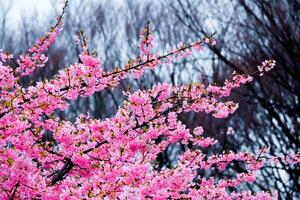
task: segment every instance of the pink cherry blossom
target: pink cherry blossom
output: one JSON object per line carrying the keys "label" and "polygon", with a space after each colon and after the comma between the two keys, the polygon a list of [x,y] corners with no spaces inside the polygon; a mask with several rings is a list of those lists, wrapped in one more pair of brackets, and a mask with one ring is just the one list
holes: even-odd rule
{"label": "pink cherry blossom", "polygon": [[[239,105],[229,100],[232,90],[252,81],[252,76],[235,74],[221,85],[197,83],[175,85],[160,83],[148,89],[124,93],[127,97],[114,116],[103,120],[95,119],[82,114],[73,122],[54,116],[55,111],[68,109],[69,103],[80,97],[89,96],[108,87],[114,88],[131,73],[135,79],[141,77],[145,70],[152,70],[169,62],[198,53],[206,45],[216,45],[212,36],[189,44],[182,43],[174,49],[169,50],[167,54],[159,55],[153,52],[153,35],[148,24],[141,34],[140,53],[138,57],[127,62],[123,68],[118,68],[112,71],[103,71],[101,67],[101,59],[89,53],[86,38],[82,32],[77,42],[82,48],[80,55],[81,63],[74,63],[51,78],[27,87],[21,86],[17,81],[23,76],[32,74],[35,69],[46,66],[48,59],[44,54],[56,40],[60,31],[62,18],[68,4],[67,0],[64,4],[62,14],[58,16],[57,23],[24,54],[18,56],[18,67],[14,70],[5,62],[16,57],[7,53],[0,53],[0,178],[0,199],[157,199],[246,199],[265,200],[278,198],[276,191],[269,192],[259,191],[255,193],[245,190],[231,193],[229,187],[238,187],[242,184],[254,182],[259,171],[264,165],[282,163],[295,165],[300,163],[299,153],[282,156],[269,155],[266,146],[253,153],[228,151],[218,154],[207,153],[212,145],[217,144],[217,139],[205,136],[203,127],[199,126],[191,131],[178,117],[181,113],[200,112],[208,114],[220,120],[234,114]],[[179,144],[193,147],[184,151],[176,163],[169,168],[165,167],[158,169],[157,157],[167,150],[169,146]],[[244,172],[235,174],[233,178],[214,179],[214,177],[203,177],[196,173],[200,170],[228,170],[228,166],[235,161],[245,163]],[[274,67],[275,61],[269,60],[263,62],[258,69],[258,74],[263,74]],[[233,130],[229,126],[227,134],[232,134]],[[52,139],[45,140],[46,135]],[[81,40],[86,41],[81,46]]]}

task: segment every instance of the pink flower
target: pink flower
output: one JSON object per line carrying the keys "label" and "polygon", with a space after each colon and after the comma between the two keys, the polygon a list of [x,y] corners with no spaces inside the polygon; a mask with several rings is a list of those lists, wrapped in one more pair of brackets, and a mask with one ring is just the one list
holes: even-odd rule
{"label": "pink flower", "polygon": [[[82,63],[76,63],[60,71],[51,78],[36,82],[28,87],[19,84],[19,79],[46,65],[48,59],[43,52],[47,51],[57,38],[62,15],[58,17],[59,23],[29,49],[29,53],[20,56],[17,69],[4,62],[14,55],[0,53],[0,72],[0,199],[11,199],[14,192],[16,199],[131,199],[253,199],[271,199],[278,194],[264,192],[252,193],[247,191],[229,192],[227,187],[238,187],[243,182],[255,182],[255,173],[268,161],[296,164],[300,162],[299,152],[282,157],[252,154],[244,152],[236,153],[232,151],[215,154],[210,149],[202,150],[217,143],[216,139],[209,137],[203,137],[203,126],[198,126],[192,131],[184,122],[182,113],[192,112],[212,113],[215,118],[225,118],[237,110],[238,104],[227,100],[233,89],[253,80],[249,75],[234,75],[231,80],[226,80],[223,86],[206,86],[201,83],[178,85],[161,83],[147,89],[126,93],[127,100],[122,103],[114,116],[104,119],[94,119],[87,114],[80,114],[73,123],[55,114],[58,110],[65,111],[71,102],[78,98],[92,95],[94,92],[116,87],[131,74],[136,78],[140,77],[146,69],[152,70],[162,63],[162,58],[173,60],[191,55],[193,48],[201,48],[202,41],[188,45],[181,43],[179,47],[162,56],[151,54],[153,37],[148,27],[142,34],[140,46],[141,56],[125,68],[104,72],[99,68],[101,60],[87,53],[87,47],[83,47],[83,52],[79,55]],[[244,162],[249,173],[236,174],[236,179],[226,179],[221,176],[219,180],[199,174],[199,170],[213,170],[216,166],[219,170],[223,170],[234,161]],[[169,167],[161,167],[164,163],[157,163],[159,156],[166,154],[170,154],[176,162],[171,162]],[[258,69],[260,73],[268,72],[274,65],[274,61],[265,61]],[[183,154],[177,159],[175,149],[184,148]],[[212,38],[205,38],[204,42],[214,45],[216,41]],[[233,130],[230,126],[226,134],[232,134]],[[261,153],[267,154],[264,148]]]}
{"label": "pink flower", "polygon": [[205,148],[212,145],[216,144],[218,142],[214,139],[209,137],[205,138],[198,138],[194,139],[194,140],[193,144],[195,145],[199,145],[201,147]]}
{"label": "pink flower", "polygon": [[80,56],[80,58],[82,62],[85,66],[96,67],[101,65],[101,61],[99,59],[89,55],[85,53],[81,53]]}
{"label": "pink flower", "polygon": [[201,126],[198,127],[194,129],[194,134],[197,136],[199,136],[203,134],[203,127]]}

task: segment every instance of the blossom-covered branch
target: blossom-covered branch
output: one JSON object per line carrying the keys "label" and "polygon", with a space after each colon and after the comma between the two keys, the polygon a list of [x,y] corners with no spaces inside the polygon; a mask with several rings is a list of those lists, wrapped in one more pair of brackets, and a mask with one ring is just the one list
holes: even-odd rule
{"label": "blossom-covered branch", "polygon": [[[123,68],[117,68],[113,71],[106,72],[101,69],[101,60],[88,51],[87,38],[80,31],[77,40],[83,51],[79,54],[80,62],[67,67],[49,80],[44,80],[26,88],[19,85],[17,81],[21,76],[28,75],[41,64],[40,60],[56,39],[68,2],[65,1],[61,15],[57,18],[57,24],[29,50],[29,54],[21,55],[16,69],[11,68],[9,60],[13,58],[11,54],[1,53],[0,70],[0,199],[156,199],[276,199],[276,191],[272,192],[263,191],[255,193],[248,191],[230,192],[230,188],[255,181],[257,172],[267,163],[299,164],[300,153],[283,157],[269,155],[264,147],[256,154],[244,152],[235,153],[231,151],[213,155],[206,154],[210,147],[218,142],[214,137],[204,137],[204,129],[200,126],[190,131],[178,118],[179,113],[194,112],[204,112],[218,119],[223,119],[234,113],[238,107],[237,103],[228,100],[232,90],[252,81],[255,74],[262,75],[274,67],[276,61],[266,60],[259,66],[257,71],[248,75],[234,74],[232,78],[225,81],[222,86],[199,83],[192,83],[184,85],[173,85],[166,83],[160,83],[147,90],[139,90],[132,92],[124,92],[127,98],[114,116],[105,120],[93,119],[87,115],[80,115],[74,123],[55,117],[54,113],[57,109],[65,110],[70,102],[82,96],[89,96],[108,87],[115,87],[130,74],[135,78],[139,78],[146,69],[152,70],[162,65],[192,54],[194,50],[201,50],[204,43],[214,46],[213,34],[193,43],[183,44],[163,55],[156,55],[153,51],[153,37],[149,22],[141,33],[140,54],[136,59],[128,61]],[[156,157],[176,142],[193,147],[185,151],[171,168],[157,169]],[[226,170],[232,162],[244,163],[244,172],[236,174],[234,178],[223,178],[203,177],[198,174],[198,170]],[[228,129],[228,134],[232,134],[234,130]],[[43,59],[42,66],[47,63]]]}

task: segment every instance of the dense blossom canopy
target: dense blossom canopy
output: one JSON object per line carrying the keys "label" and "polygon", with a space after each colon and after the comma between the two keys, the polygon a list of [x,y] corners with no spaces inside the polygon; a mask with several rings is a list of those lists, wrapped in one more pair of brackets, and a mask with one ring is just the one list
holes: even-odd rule
{"label": "dense blossom canopy", "polygon": [[[163,55],[153,54],[153,38],[149,22],[141,34],[140,53],[138,58],[129,61],[124,68],[118,68],[111,72],[103,71],[101,67],[101,60],[89,52],[86,39],[82,31],[77,38],[82,50],[79,56],[80,61],[60,71],[51,79],[38,82],[28,87],[24,87],[19,83],[20,77],[29,75],[37,68],[44,67],[47,63],[48,59],[45,53],[55,41],[62,28],[62,20],[68,2],[63,5],[63,12],[57,19],[57,23],[26,52],[15,60],[12,54],[2,51],[0,55],[0,199],[146,199],[276,199],[276,191],[271,192],[263,191],[255,193],[248,191],[230,192],[229,188],[237,187],[246,182],[253,182],[259,169],[266,163],[298,164],[300,159],[299,154],[280,157],[268,155],[267,148],[260,148],[256,154],[244,152],[235,153],[230,151],[217,155],[206,155],[203,150],[217,143],[217,139],[202,136],[205,130],[200,126],[190,131],[178,118],[178,114],[185,112],[204,112],[218,118],[225,118],[236,111],[238,104],[227,100],[232,90],[252,81],[254,75],[262,75],[276,65],[274,60],[266,60],[258,67],[258,71],[249,75],[235,74],[221,86],[198,83],[183,85],[173,85],[166,83],[160,83],[147,90],[140,90],[133,92],[124,92],[127,99],[112,118],[103,120],[93,119],[88,115],[80,115],[74,123],[55,117],[54,112],[58,110],[64,111],[71,101],[81,96],[91,96],[94,92],[109,88],[114,88],[131,74],[135,78],[139,78],[147,68],[151,70],[203,50],[206,45],[216,45],[212,35],[190,44],[182,44]],[[169,145],[176,143],[188,144],[193,147],[183,153],[175,165],[170,168],[158,169],[155,160]],[[234,179],[206,177],[200,177],[198,171],[217,169],[223,172],[232,161],[244,163],[245,172],[236,174]],[[234,134],[234,130],[228,127],[227,135]]]}

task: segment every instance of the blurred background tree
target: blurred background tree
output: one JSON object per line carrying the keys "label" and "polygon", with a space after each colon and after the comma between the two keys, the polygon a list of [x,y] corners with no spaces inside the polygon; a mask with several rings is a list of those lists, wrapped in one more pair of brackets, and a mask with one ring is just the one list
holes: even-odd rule
{"label": "blurred background tree", "polygon": [[[130,89],[134,90],[148,88],[157,82],[184,83],[200,79],[208,84],[218,84],[235,71],[239,73],[248,73],[254,71],[257,65],[263,60],[272,58],[277,61],[277,68],[263,79],[256,79],[255,84],[249,84],[235,92],[232,100],[240,102],[240,107],[237,113],[225,121],[199,114],[189,113],[181,116],[181,120],[190,128],[202,125],[207,129],[206,134],[218,138],[221,143],[215,147],[214,152],[246,150],[254,152],[262,146],[268,146],[272,154],[292,153],[298,151],[300,146],[300,103],[300,2],[296,0],[234,0],[212,1],[196,0],[156,1],[142,0],[138,1],[124,0],[109,0],[97,1],[90,0],[86,1],[71,1],[69,9],[64,21],[64,30],[57,43],[48,53],[50,60],[49,67],[38,70],[30,79],[40,80],[51,76],[64,67],[79,61],[78,55],[79,49],[74,39],[74,34],[83,28],[89,40],[91,49],[96,51],[102,60],[104,69],[111,69],[117,66],[123,66],[126,59],[138,56],[138,44],[140,31],[150,19],[155,38],[156,51],[161,53],[176,46],[180,41],[188,42],[216,31],[217,45],[199,55],[185,59],[171,65],[162,67],[153,71],[148,71],[140,80],[130,79],[126,80],[115,90],[107,90],[95,93],[92,97],[78,99],[74,101],[66,112],[57,114],[73,121],[78,114],[89,112],[92,117],[104,119],[113,115],[124,100],[122,91]],[[49,0],[49,4],[41,16],[36,14],[42,10],[29,9],[17,14],[21,16],[19,20],[14,18],[14,5],[21,4],[21,0],[6,1],[0,0],[0,49],[5,49],[15,53],[19,53],[31,46],[38,37],[44,33],[51,24],[56,13],[57,2]],[[277,166],[269,165],[264,168],[255,183],[255,187],[245,186],[254,191],[259,189],[263,190],[278,189],[280,199],[300,199],[300,190],[299,167],[282,165]],[[170,167],[176,161],[176,157],[189,146],[180,144],[173,144],[157,159],[160,167]],[[240,171],[244,169],[238,163],[234,163],[229,171],[218,176],[231,176],[231,170]],[[228,125],[232,127],[236,132],[234,136],[225,134]],[[21,80],[24,85],[35,84],[27,79]],[[212,172],[201,171],[208,176],[217,176]],[[35,2],[26,1],[27,4]]]}

